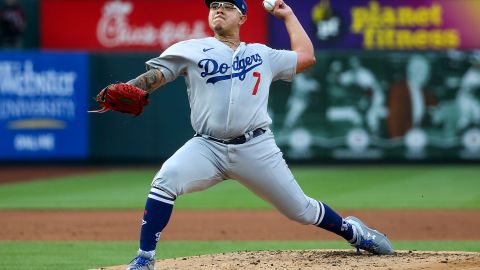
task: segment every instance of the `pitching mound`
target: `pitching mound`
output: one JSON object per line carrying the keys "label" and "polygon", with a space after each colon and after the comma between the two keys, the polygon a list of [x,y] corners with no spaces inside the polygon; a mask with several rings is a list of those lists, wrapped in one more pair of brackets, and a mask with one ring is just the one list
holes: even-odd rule
{"label": "pitching mound", "polygon": [[[382,269],[393,270],[408,269],[437,270],[442,269],[449,270],[456,269],[469,270],[480,269],[480,253],[470,252],[430,252],[408,251],[399,251],[396,255],[380,256],[365,254],[358,255],[350,250],[310,250],[306,251],[277,251],[239,252],[197,256],[162,260],[157,261],[156,266],[156,270],[171,270],[175,269],[202,270],[212,269],[223,270],[223,269],[234,270],[238,269],[245,270],[272,269],[278,269],[287,270],[291,269],[300,270],[320,269],[325,270],[343,270],[348,269],[363,270]],[[102,268],[100,270],[124,270],[126,265]]]}

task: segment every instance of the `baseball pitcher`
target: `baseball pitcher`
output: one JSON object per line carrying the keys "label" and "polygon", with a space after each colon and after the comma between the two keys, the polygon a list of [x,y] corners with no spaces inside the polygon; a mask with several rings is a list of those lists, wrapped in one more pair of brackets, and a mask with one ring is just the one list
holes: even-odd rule
{"label": "baseball pitcher", "polygon": [[390,241],[381,233],[368,227],[355,217],[343,218],[324,203],[309,197],[302,191],[288,167],[269,127],[271,120],[267,113],[267,102],[272,81],[280,80],[292,81],[294,76],[315,64],[313,45],[291,8],[282,0],[277,0],[273,9],[268,12],[285,23],[291,42],[291,50],[276,50],[261,44],[247,44],[240,41],[240,28],[247,20],[247,6],[245,0],[226,0],[220,1],[204,0],[209,10],[208,17],[209,26],[214,33],[213,37],[189,40],[174,44],[157,57],[146,62],[147,72],[124,84],[109,85],[96,98],[103,108],[102,112],[109,109],[139,115],[148,103],[148,95],[163,85],[174,80],[180,76],[184,77],[191,109],[191,123],[196,134],[166,161],[153,179],[146,203],[141,229],[139,249],[136,256],[130,263],[127,270],[153,270],[155,262],[155,248],[169,220],[176,197],[187,193],[204,190],[227,179],[235,179],[259,196],[267,201],[287,217],[302,224],[314,225],[337,234],[345,239],[354,247],[376,254],[394,254]]}

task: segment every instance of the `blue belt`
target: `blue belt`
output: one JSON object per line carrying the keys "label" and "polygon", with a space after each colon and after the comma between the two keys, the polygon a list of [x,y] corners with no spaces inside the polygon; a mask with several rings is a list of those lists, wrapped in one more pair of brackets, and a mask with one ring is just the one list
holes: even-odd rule
{"label": "blue belt", "polygon": [[194,137],[202,137],[206,139],[214,141],[225,144],[242,144],[248,141],[265,133],[267,131],[261,128],[259,128],[244,134],[238,137],[231,139],[224,140],[213,137],[207,135],[195,134]]}

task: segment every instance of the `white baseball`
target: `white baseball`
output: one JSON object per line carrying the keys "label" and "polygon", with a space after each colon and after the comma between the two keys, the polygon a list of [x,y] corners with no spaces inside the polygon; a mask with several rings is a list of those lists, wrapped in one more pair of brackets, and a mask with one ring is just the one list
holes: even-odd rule
{"label": "white baseball", "polygon": [[268,11],[272,11],[273,10],[275,6],[276,0],[263,0],[263,4],[264,8]]}

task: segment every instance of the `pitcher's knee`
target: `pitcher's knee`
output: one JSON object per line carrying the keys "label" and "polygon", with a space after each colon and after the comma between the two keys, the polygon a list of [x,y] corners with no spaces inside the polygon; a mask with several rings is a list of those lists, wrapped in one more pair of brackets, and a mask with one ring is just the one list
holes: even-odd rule
{"label": "pitcher's knee", "polygon": [[156,190],[157,190],[161,191],[163,195],[173,200],[175,200],[178,196],[179,195],[175,188],[173,188],[169,185],[167,183],[164,178],[154,178],[151,184],[151,191]]}
{"label": "pitcher's knee", "polygon": [[164,169],[162,168],[155,176],[151,184],[152,188],[157,188],[166,192],[167,193],[171,194],[171,196],[175,198],[181,194],[181,192],[178,186],[179,180],[182,177],[178,171],[173,169]]}
{"label": "pitcher's knee", "polygon": [[304,225],[308,225],[311,224],[311,221],[307,215],[303,214],[299,214],[295,215],[287,216],[289,219],[297,222]]}
{"label": "pitcher's knee", "polygon": [[318,204],[314,199],[308,198],[308,203],[300,210],[288,211],[284,212],[285,216],[286,216],[290,219],[304,225],[309,225],[315,223],[316,218],[318,214],[319,209]]}

